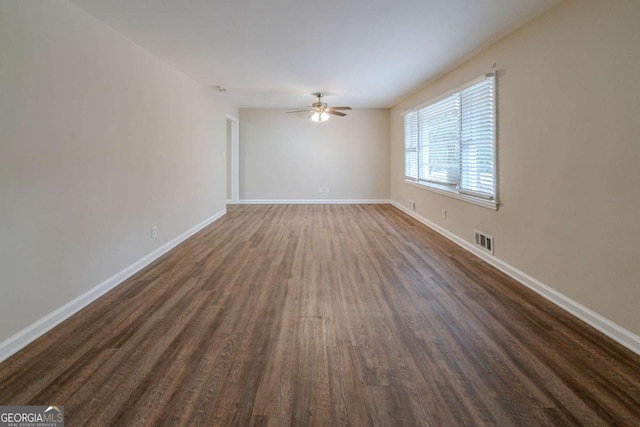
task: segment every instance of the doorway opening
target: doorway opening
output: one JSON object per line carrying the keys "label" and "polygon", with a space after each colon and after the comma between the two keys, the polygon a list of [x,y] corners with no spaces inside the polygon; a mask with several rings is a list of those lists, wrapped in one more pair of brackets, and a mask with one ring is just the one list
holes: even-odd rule
{"label": "doorway opening", "polygon": [[226,198],[227,200],[227,204],[239,204],[239,121],[237,118],[227,115],[226,118],[226,132],[227,136],[226,147],[227,192]]}

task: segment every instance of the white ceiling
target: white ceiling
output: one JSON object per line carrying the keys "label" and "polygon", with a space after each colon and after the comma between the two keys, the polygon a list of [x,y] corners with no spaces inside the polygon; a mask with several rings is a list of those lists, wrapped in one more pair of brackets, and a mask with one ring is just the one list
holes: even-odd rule
{"label": "white ceiling", "polygon": [[391,107],[413,90],[452,68],[471,53],[497,40],[557,4],[559,0],[192,0],[72,0],[80,7],[202,84],[208,86],[221,85],[229,90],[223,95],[238,107],[269,108],[293,108],[315,102],[309,94],[318,91],[326,91],[329,105],[349,105],[355,108]]}

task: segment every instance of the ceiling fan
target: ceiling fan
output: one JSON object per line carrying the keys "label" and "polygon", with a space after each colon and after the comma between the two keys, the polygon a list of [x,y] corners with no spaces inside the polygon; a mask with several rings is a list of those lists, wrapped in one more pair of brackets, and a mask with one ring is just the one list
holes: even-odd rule
{"label": "ceiling fan", "polygon": [[330,117],[330,115],[340,116],[341,117],[346,116],[346,114],[338,110],[351,110],[351,107],[328,107],[327,104],[322,102],[321,99],[324,95],[323,93],[313,93],[312,95],[318,98],[318,101],[314,103],[306,109],[304,110],[289,111],[287,114],[291,113],[308,112],[310,113],[309,118],[314,121],[320,123],[327,121]]}

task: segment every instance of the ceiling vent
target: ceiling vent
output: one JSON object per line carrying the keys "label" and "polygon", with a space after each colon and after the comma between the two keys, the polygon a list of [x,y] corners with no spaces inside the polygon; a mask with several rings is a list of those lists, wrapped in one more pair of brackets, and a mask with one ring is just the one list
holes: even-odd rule
{"label": "ceiling vent", "polygon": [[477,231],[479,230],[474,230],[474,241],[475,245],[479,247],[485,251],[492,254],[494,253],[494,237],[483,232]]}

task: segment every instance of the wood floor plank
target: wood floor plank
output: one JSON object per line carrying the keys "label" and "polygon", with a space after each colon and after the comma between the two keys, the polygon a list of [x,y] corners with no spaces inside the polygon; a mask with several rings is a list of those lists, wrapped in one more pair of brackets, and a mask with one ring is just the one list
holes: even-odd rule
{"label": "wood floor plank", "polygon": [[322,426],[326,425],[435,426],[519,426],[640,425],[640,358],[390,205],[250,205],[229,207],[229,213],[0,365],[0,404],[64,404],[67,426],[234,426]]}

